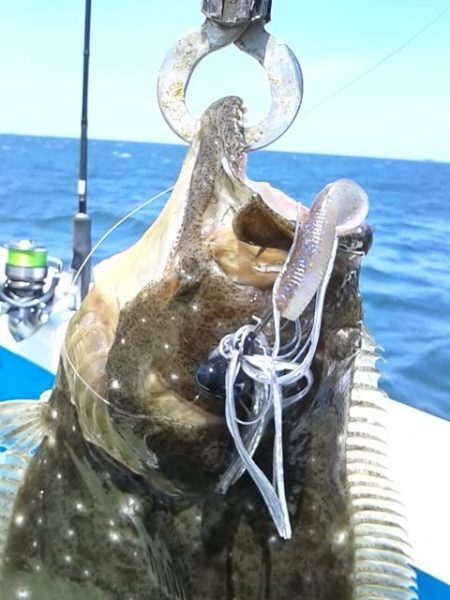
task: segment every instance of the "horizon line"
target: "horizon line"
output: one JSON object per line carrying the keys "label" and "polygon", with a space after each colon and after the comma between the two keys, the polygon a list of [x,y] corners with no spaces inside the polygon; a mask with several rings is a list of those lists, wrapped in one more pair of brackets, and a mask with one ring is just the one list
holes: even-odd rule
{"label": "horizon line", "polygon": [[[309,152],[284,148],[285,149],[273,149],[265,147],[258,150],[258,152],[262,151],[266,152],[320,156],[326,156],[342,158],[358,158],[370,160],[386,160],[408,162],[426,162],[446,165],[450,164],[450,159],[446,160],[429,158],[404,158],[391,156],[369,155],[345,154],[338,154],[326,152]],[[144,140],[123,139],[98,137],[90,137],[87,142],[101,142],[124,143],[158,145],[163,145],[189,148],[189,143],[185,142],[175,142]],[[0,136],[27,137],[74,140],[79,142],[80,137],[71,135],[58,135],[27,133],[22,133],[0,132]]]}

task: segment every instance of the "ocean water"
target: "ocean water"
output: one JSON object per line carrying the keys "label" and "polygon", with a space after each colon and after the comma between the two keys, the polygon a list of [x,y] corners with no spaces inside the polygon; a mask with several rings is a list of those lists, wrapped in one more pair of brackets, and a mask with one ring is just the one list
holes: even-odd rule
{"label": "ocean water", "polygon": [[[265,180],[308,205],[325,184],[340,177],[352,178],[365,188],[370,198],[369,220],[374,230],[374,244],[363,266],[361,280],[366,322],[384,352],[385,362],[380,364],[383,375],[381,385],[395,399],[450,420],[450,164],[259,151],[250,156],[248,171],[253,179]],[[68,266],[71,254],[71,218],[77,206],[76,186],[78,161],[78,141],[71,139],[0,135],[0,243],[30,237],[46,245],[52,255],[60,256]],[[89,211],[93,218],[93,235],[94,241],[129,210],[175,182],[186,148],[182,146],[93,140],[89,146]],[[131,218],[108,238],[95,254],[95,262],[126,247],[136,240],[156,217],[167,198],[162,198]]]}

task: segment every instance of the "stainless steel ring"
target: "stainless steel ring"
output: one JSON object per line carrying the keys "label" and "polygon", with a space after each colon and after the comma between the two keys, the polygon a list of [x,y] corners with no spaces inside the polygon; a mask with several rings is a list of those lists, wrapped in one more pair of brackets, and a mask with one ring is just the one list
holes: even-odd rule
{"label": "stainless steel ring", "polygon": [[196,122],[188,112],[185,101],[186,93],[190,78],[196,66],[206,55],[234,42],[238,48],[256,59],[263,67],[268,77],[271,93],[271,105],[268,116],[256,125],[246,128],[245,133],[249,150],[255,150],[271,144],[287,130],[295,119],[301,104],[303,91],[303,80],[300,66],[295,56],[289,48],[265,30],[262,23],[223,28],[207,19],[202,27],[187,34],[174,45],[165,57],[160,70],[157,89],[160,109],[166,121],[172,130],[185,141],[192,142]]}

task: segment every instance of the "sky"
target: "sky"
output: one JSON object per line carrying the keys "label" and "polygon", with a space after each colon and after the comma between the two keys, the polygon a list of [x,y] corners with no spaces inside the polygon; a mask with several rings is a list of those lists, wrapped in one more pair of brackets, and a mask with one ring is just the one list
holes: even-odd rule
{"label": "sky", "polygon": [[[294,126],[269,149],[329,154],[386,157],[450,162],[450,9],[400,51],[338,94],[333,94],[404,44],[450,5],[449,0],[273,0],[272,20],[266,29],[291,47],[302,66],[304,81],[303,103]],[[92,17],[89,116],[89,134],[91,138],[177,143],[181,142],[169,129],[159,111],[156,95],[156,85],[159,68],[166,53],[179,37],[202,23],[201,0],[126,0],[92,0]],[[75,137],[79,135],[84,13],[84,0],[0,0],[0,133]],[[229,93],[241,96],[248,108],[247,121],[253,125],[264,117],[270,105],[269,87],[264,72],[255,60],[232,46],[206,57],[194,72],[187,94],[188,107],[196,117],[213,101]]]}

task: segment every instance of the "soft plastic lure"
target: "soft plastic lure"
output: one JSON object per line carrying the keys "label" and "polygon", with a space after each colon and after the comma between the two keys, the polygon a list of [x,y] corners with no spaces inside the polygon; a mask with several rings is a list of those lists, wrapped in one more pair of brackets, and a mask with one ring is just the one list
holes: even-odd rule
{"label": "soft plastic lure", "polygon": [[297,226],[294,241],[284,266],[274,286],[274,294],[277,308],[283,317],[295,321],[304,311],[320,287],[329,264],[334,260],[339,236],[346,235],[359,226],[364,220],[368,211],[368,197],[364,190],[355,182],[345,179],[341,179],[326,186],[315,199],[306,222],[301,227]]}

